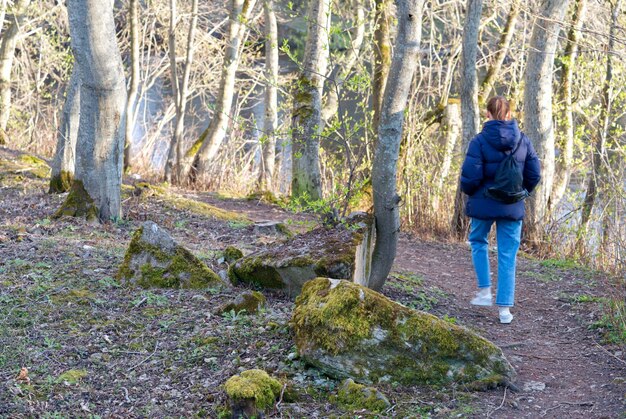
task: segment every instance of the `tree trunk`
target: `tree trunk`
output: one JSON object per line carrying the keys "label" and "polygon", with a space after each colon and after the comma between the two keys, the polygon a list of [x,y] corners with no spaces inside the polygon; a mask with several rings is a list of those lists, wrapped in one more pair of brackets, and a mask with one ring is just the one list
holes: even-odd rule
{"label": "tree trunk", "polygon": [[329,121],[332,117],[336,115],[339,108],[339,99],[344,83],[350,75],[358,59],[365,35],[365,8],[362,0],[353,0],[354,6],[356,10],[355,15],[354,32],[350,50],[347,53],[344,60],[336,65],[331,74],[328,81],[331,85],[327,93],[326,100],[322,110],[322,121]]}
{"label": "tree trunk", "polygon": [[[186,167],[182,168],[183,175],[181,180],[188,176],[190,180],[194,181],[199,178],[206,176],[213,160],[217,153],[226,135],[233,100],[236,77],[236,73],[240,60],[242,42],[247,30],[246,24],[249,20],[256,0],[232,0],[230,12],[228,38],[224,59],[221,82],[215,105],[215,112],[209,125],[187,153],[186,157],[193,158],[192,166],[189,171]],[[182,166],[187,166],[184,162]]]}
{"label": "tree trunk", "polygon": [[574,71],[578,54],[578,47],[580,40],[580,33],[586,18],[587,4],[587,0],[577,0],[573,14],[571,26],[568,35],[567,44],[562,62],[562,77],[560,85],[560,94],[562,102],[562,108],[563,133],[557,146],[560,154],[556,161],[556,168],[554,184],[552,190],[551,202],[554,208],[562,199],[568,186],[573,162],[574,140],[573,106],[572,103],[572,83],[574,76]]}
{"label": "tree trunk", "polygon": [[62,193],[70,190],[74,176],[75,168],[75,159],[76,147],[80,116],[80,97],[81,81],[78,66],[75,65],[72,72],[67,91],[61,119],[61,125],[57,137],[57,145],[55,155],[51,167],[51,176],[49,188],[49,193]]}
{"label": "tree trunk", "polygon": [[395,50],[385,93],[373,166],[372,179],[376,233],[375,247],[373,252],[371,273],[367,285],[374,290],[381,290],[391,269],[396,255],[398,236],[400,228],[399,215],[399,203],[401,199],[397,193],[397,164],[402,136],[404,115],[414,72],[417,65],[421,34],[424,0],[399,0],[397,4],[398,27]]}
{"label": "tree trunk", "polygon": [[264,120],[262,148],[262,160],[261,169],[259,172],[259,186],[261,190],[274,191],[274,173],[276,161],[276,131],[278,127],[277,111],[278,93],[278,72],[279,68],[278,55],[278,46],[277,23],[274,11],[273,0],[264,0],[265,29],[265,62],[266,66],[265,71],[266,84],[265,95],[265,116]]}
{"label": "tree trunk", "polygon": [[[478,46],[478,38],[482,9],[482,0],[467,0],[467,12],[463,31],[462,46],[461,86],[460,90],[462,123],[462,150],[464,154],[470,141],[479,131],[480,127],[480,118],[478,104],[478,91],[476,69]],[[455,233],[460,238],[465,236],[469,223],[464,211],[464,205],[465,197],[458,183],[455,198],[455,209],[452,226]]]}
{"label": "tree trunk", "polygon": [[176,54],[175,31],[177,17],[176,16],[176,0],[171,0],[170,5],[171,16],[170,20],[169,51],[170,59],[171,75],[176,113],[176,120],[174,132],[171,139],[169,151],[165,169],[165,180],[170,183],[174,182],[179,184],[180,179],[175,176],[180,173],[181,163],[183,153],[182,146],[182,137],[184,130],[184,121],[190,73],[190,69],[193,61],[194,40],[198,17],[198,0],[192,0],[192,15],[188,33],[182,81],[179,82],[176,65]]}
{"label": "tree trunk", "polygon": [[75,179],[69,194],[57,215],[83,216],[90,220],[98,219],[103,222],[121,217],[120,197],[123,159],[126,94],[123,66],[117,43],[112,3],[108,1],[94,0],[68,0],[68,11],[72,46],[75,56],[75,61],[81,76],[80,107],[80,122],[78,131]]}
{"label": "tree trunk", "polygon": [[536,150],[542,166],[542,181],[527,202],[526,240],[535,247],[542,240],[541,225],[546,215],[550,213],[551,207],[550,196],[554,179],[555,166],[554,135],[552,101],[553,64],[561,25],[569,0],[543,0],[541,11],[534,25],[531,38],[525,75],[524,102],[524,131],[531,140]]}
{"label": "tree trunk", "polygon": [[130,30],[130,55],[131,67],[129,88],[127,94],[126,116],[125,135],[124,162],[124,171],[128,171],[130,167],[130,151],[135,120],[136,116],[137,100],[139,85],[140,72],[139,53],[139,33],[140,29],[139,24],[139,9],[138,0],[129,0]]}
{"label": "tree trunk", "polygon": [[597,199],[598,193],[602,188],[608,163],[608,159],[606,147],[607,140],[610,133],[610,128],[612,105],[613,88],[612,84],[613,72],[613,66],[612,57],[614,53],[615,43],[615,32],[617,27],[621,6],[621,0],[617,0],[612,5],[611,15],[612,17],[609,33],[607,50],[606,74],[603,86],[602,103],[599,120],[602,124],[600,128],[599,133],[593,136],[593,147],[592,170],[588,178],[586,193],[581,212],[581,222],[577,236],[577,249],[580,250],[585,246],[583,244],[586,239],[592,213]]}
{"label": "tree trunk", "polygon": [[442,159],[441,168],[437,182],[433,204],[433,208],[436,213],[439,209],[440,200],[443,194],[443,188],[445,181],[448,176],[454,155],[454,150],[458,140],[461,136],[461,132],[462,118],[458,99],[450,99],[444,110],[441,127],[445,137],[444,155]]}
{"label": "tree trunk", "polygon": [[376,9],[375,14],[376,27],[374,35],[375,42],[374,51],[374,63],[373,86],[372,98],[373,116],[372,124],[375,138],[378,136],[378,129],[387,79],[391,62],[390,19],[390,10],[391,4],[390,0],[376,0],[375,5]]}
{"label": "tree trunk", "polygon": [[0,4],[0,35],[2,32],[3,26],[5,18],[7,5],[7,0],[2,0]]}
{"label": "tree trunk", "polygon": [[479,97],[479,104],[483,104],[490,96],[494,84],[498,78],[501,68],[510,48],[511,41],[515,32],[515,27],[520,11],[520,4],[521,0],[513,0],[512,2],[510,11],[500,40],[498,46],[498,50],[494,61],[488,71],[482,83],[481,88],[482,91]]}
{"label": "tree trunk", "polygon": [[303,72],[297,81],[292,118],[292,140],[293,162],[292,193],[293,197],[307,196],[314,201],[322,198],[322,189],[319,156],[319,146],[322,127],[321,113],[323,89],[327,68],[329,49],[328,44],[329,40],[331,15],[330,6],[330,0],[311,0],[308,15],[308,28],[303,67]]}
{"label": "tree trunk", "polygon": [[25,18],[26,11],[30,4],[30,0],[16,0],[15,4],[13,5],[9,19],[10,23],[2,37],[0,44],[0,129],[2,135],[6,129],[10,114],[11,100],[11,73],[14,57],[14,53],[20,30]]}

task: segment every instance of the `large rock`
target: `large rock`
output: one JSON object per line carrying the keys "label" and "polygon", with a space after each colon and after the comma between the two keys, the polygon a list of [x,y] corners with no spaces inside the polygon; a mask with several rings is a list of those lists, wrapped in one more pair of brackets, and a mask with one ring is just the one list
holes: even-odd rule
{"label": "large rock", "polygon": [[233,283],[246,283],[272,289],[281,289],[294,298],[299,294],[304,283],[317,277],[330,277],[351,280],[361,283],[369,274],[369,267],[371,263],[371,242],[373,223],[373,217],[364,213],[360,213],[351,217],[345,222],[333,228],[319,228],[303,234],[295,236],[292,240],[249,255],[239,260],[230,267],[229,276]]}
{"label": "large rock", "polygon": [[147,288],[153,287],[168,288],[202,288],[223,283],[217,274],[210,269],[201,261],[187,250],[175,242],[169,234],[152,221],[147,221],[134,234],[122,264],[118,272],[118,278],[123,284],[136,285]]}
{"label": "large rock", "polygon": [[276,399],[280,394],[282,387],[279,381],[269,376],[265,371],[257,369],[243,371],[243,372],[230,378],[224,385],[227,394],[231,402],[232,414],[232,418],[244,418],[263,417],[263,412],[273,406]]}
{"label": "large rock", "polygon": [[364,383],[397,382],[408,385],[417,384],[443,384],[450,381],[470,383],[481,388],[510,383],[516,373],[499,348],[492,343],[465,328],[443,321],[432,315],[405,307],[372,290],[350,282],[324,278],[318,278],[306,284],[297,300],[292,320],[298,350],[301,357],[330,376],[341,379],[350,378]]}

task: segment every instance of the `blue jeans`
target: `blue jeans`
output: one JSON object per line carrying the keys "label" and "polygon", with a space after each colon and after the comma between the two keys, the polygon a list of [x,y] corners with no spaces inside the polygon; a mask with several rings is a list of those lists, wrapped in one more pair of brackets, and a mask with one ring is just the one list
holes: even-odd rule
{"label": "blue jeans", "polygon": [[495,221],[498,253],[498,282],[496,300],[498,306],[510,307],[514,305],[516,257],[520,244],[522,221],[502,220],[486,220],[472,218],[469,236],[472,252],[472,259],[476,274],[479,288],[491,287],[490,270],[488,251],[488,235],[492,225]]}

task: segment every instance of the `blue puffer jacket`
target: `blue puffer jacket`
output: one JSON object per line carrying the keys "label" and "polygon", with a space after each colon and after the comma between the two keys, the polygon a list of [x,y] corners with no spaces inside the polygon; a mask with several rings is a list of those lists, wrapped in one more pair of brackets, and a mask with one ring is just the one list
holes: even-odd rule
{"label": "blue puffer jacket", "polygon": [[511,150],[515,149],[519,141],[522,142],[515,154],[515,159],[523,166],[523,186],[531,193],[540,180],[540,163],[530,140],[519,129],[516,121],[490,120],[485,123],[481,132],[471,140],[465,160],[462,167],[461,180],[461,188],[469,197],[466,207],[466,214],[470,217],[489,220],[493,219],[522,220],[525,214],[525,204],[523,200],[512,204],[506,204],[484,196],[484,191],[494,184],[495,173],[500,163]]}

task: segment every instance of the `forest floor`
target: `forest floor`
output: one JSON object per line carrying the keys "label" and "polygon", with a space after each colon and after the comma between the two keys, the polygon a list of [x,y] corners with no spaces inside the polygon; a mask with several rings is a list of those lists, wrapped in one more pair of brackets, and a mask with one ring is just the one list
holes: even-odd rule
{"label": "forest floor", "polygon": [[[291,384],[301,396],[296,400],[281,400],[267,417],[376,417],[364,411],[344,411],[329,400],[339,384],[304,365],[298,358],[288,324],[294,304],[282,295],[265,291],[269,306],[256,316],[214,314],[217,307],[241,292],[241,288],[198,290],[145,290],[121,288],[114,278],[133,231],[147,218],[158,223],[217,272],[227,267],[221,261],[221,250],[232,244],[248,254],[283,238],[267,234],[228,211],[246,215],[253,222],[272,220],[285,222],[295,233],[316,227],[315,216],[291,213],[256,200],[227,199],[214,194],[169,190],[166,195],[145,193],[135,197],[130,186],[124,189],[124,221],[101,226],[70,218],[54,220],[50,218],[65,196],[48,195],[45,170],[12,151],[0,147],[0,417],[154,417],[219,417],[226,402],[222,384],[243,369],[260,368]],[[427,241],[405,234],[401,238],[397,260],[383,293],[394,300],[470,328],[499,345],[518,372],[516,393],[504,387],[477,393],[458,383],[439,388],[382,385],[378,388],[389,397],[393,407],[377,417],[485,417],[626,418],[626,348],[605,342],[602,331],[602,300],[620,291],[617,280],[564,261],[519,258],[516,316],[509,326],[498,323],[496,307],[472,307],[468,302],[475,290],[469,248],[464,244]],[[28,380],[17,380],[21,367],[28,368]],[[205,202],[226,211],[221,212],[195,202]]]}

